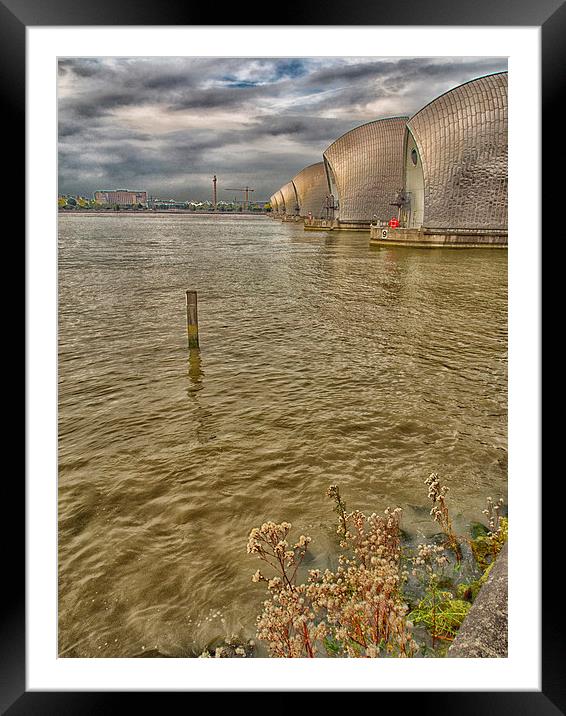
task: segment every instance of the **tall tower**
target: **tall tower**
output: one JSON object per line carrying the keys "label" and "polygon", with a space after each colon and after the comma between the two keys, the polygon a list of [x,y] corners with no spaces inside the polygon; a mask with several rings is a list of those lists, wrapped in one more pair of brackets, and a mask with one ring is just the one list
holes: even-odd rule
{"label": "tall tower", "polygon": [[216,211],[217,209],[217,188],[216,186],[217,182],[217,178],[215,174],[213,177],[213,210]]}

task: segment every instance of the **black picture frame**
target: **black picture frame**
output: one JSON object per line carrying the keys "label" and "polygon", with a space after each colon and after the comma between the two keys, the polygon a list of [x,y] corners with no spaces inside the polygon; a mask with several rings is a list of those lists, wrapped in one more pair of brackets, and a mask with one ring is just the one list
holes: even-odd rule
{"label": "black picture frame", "polygon": [[[25,106],[26,28],[31,26],[146,25],[226,26],[243,25],[428,26],[535,26],[541,29],[542,55],[542,128],[547,140],[542,143],[543,168],[551,166],[553,145],[549,132],[556,132],[554,118],[558,116],[566,61],[566,5],[560,0],[479,0],[456,3],[451,0],[408,0],[386,3],[381,0],[370,5],[366,0],[351,0],[347,3],[323,3],[286,6],[284,15],[294,23],[272,23],[267,6],[247,5],[245,14],[236,4],[222,10],[222,23],[210,23],[210,8],[173,0],[160,0],[159,4],[146,0],[99,0],[95,3],[80,3],[75,0],[0,0],[0,74],[6,127],[10,127],[10,148],[16,153],[8,176],[4,173],[13,197],[16,186],[24,195]],[[9,577],[9,589],[4,587],[4,606],[0,614],[0,711],[11,716],[34,714],[97,714],[121,711],[139,701],[143,707],[169,711],[171,697],[186,699],[191,694],[166,692],[31,692],[26,690],[25,631],[25,480],[12,478],[4,484],[4,503],[21,518],[11,532],[10,547],[4,550],[4,575]],[[554,485],[551,498],[543,494],[543,587],[542,640],[542,688],[540,692],[402,692],[401,713],[414,708],[416,713],[455,714],[461,716],[491,714],[518,714],[542,716],[566,713],[566,703],[563,617],[559,614],[553,601],[557,588],[554,583],[559,545],[550,535],[551,526],[561,522],[560,485]],[[546,175],[542,186],[543,216],[542,235],[551,231],[550,223],[551,179]],[[400,698],[399,693],[380,692],[376,704],[383,708],[383,699]]]}

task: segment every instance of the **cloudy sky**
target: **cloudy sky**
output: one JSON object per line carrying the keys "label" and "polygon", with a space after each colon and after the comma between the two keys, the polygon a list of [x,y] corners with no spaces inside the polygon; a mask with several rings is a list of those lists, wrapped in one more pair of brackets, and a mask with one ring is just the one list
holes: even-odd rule
{"label": "cloudy sky", "polygon": [[445,58],[189,58],[68,58],[59,60],[59,193],[90,195],[97,189],[125,188],[146,190],[153,196],[183,200],[210,200],[212,174],[218,175],[218,199],[232,200],[237,194],[222,187],[254,186],[254,199],[266,199],[305,166],[321,160],[322,151],[340,135],[358,125],[382,117],[412,114],[433,98],[463,82],[507,68],[507,58],[479,57]]}

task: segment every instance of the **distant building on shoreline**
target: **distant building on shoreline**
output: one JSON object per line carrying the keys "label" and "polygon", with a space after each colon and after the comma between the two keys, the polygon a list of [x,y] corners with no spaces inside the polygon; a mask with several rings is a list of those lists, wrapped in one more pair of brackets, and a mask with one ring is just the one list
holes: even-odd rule
{"label": "distant building on shoreline", "polygon": [[99,190],[93,193],[94,199],[97,203],[105,205],[131,206],[139,204],[143,206],[147,206],[148,200],[147,192],[143,191],[120,189],[115,190]]}
{"label": "distant building on shoreline", "polygon": [[147,204],[150,209],[157,209],[161,210],[174,209],[186,209],[190,206],[188,201],[179,201],[173,198],[165,199],[154,197],[150,197]]}

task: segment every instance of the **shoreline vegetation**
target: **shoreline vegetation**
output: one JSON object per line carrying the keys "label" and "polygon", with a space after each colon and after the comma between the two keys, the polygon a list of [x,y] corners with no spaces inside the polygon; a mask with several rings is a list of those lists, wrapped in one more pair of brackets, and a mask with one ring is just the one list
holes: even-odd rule
{"label": "shoreline vegetation", "polygon": [[[267,522],[251,530],[247,546],[248,553],[257,556],[268,568],[267,573],[257,569],[251,581],[265,584],[268,596],[257,619],[257,638],[269,657],[290,658],[338,657],[353,658],[399,657],[446,657],[480,590],[487,582],[497,558],[507,541],[508,521],[503,514],[504,502],[488,497],[483,511],[487,524],[471,523],[468,536],[455,534],[446,499],[449,488],[441,483],[437,473],[433,473],[425,480],[431,505],[430,516],[441,530],[424,544],[411,542],[401,528],[402,510],[388,508],[381,514],[367,515],[358,510],[348,512],[338,486],[331,484],[326,493],[333,501],[338,520],[336,531],[340,553],[336,570],[303,569],[303,563],[312,538],[301,534],[294,544],[289,544],[290,522]],[[255,641],[240,642],[234,637],[219,645],[211,645],[202,652],[201,658],[252,657],[257,655]]]}
{"label": "shoreline vegetation", "polygon": [[120,215],[129,216],[133,214],[148,216],[164,216],[172,214],[178,214],[200,216],[204,215],[219,216],[228,215],[243,216],[270,216],[272,211],[262,211],[264,210],[252,211],[195,211],[187,209],[127,209],[123,208],[119,210],[112,209],[68,208],[58,208],[58,214],[67,215],[76,215],[115,216]]}

